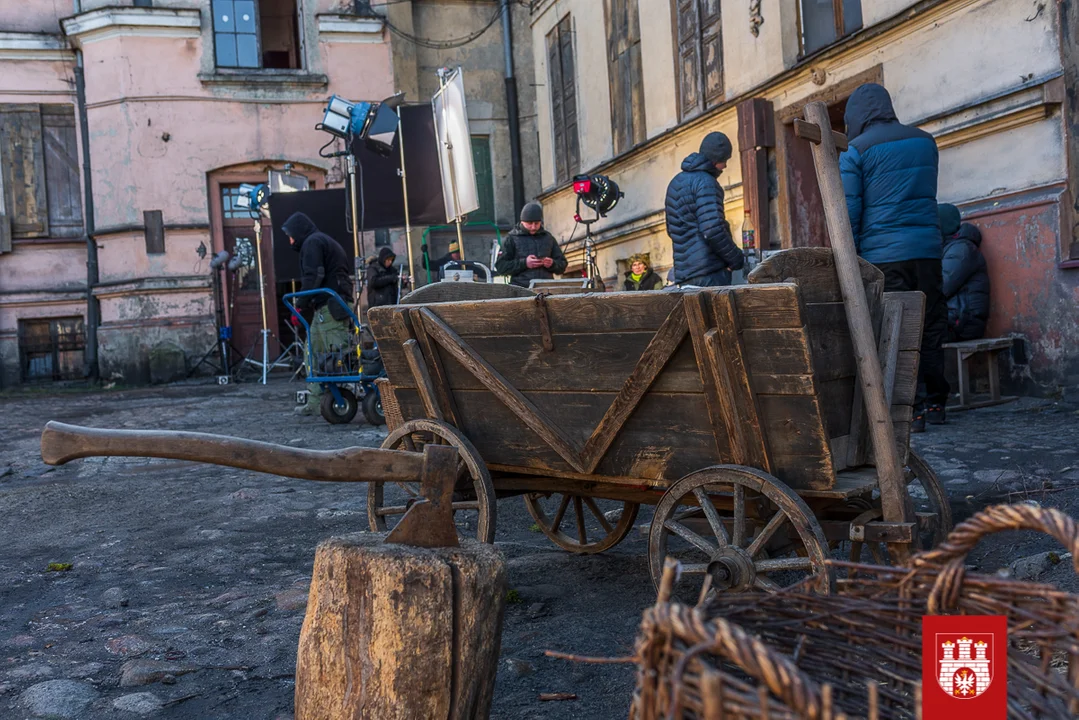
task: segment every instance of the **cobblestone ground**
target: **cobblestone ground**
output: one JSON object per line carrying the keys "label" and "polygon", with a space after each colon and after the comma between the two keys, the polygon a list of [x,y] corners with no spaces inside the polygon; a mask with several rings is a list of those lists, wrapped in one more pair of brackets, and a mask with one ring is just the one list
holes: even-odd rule
{"label": "cobblestone ground", "polygon": [[[265,386],[182,385],[139,391],[0,396],[0,514],[0,717],[137,718],[291,718],[295,653],[315,547],[320,539],[367,528],[363,488],[308,482],[181,462],[137,459],[90,459],[54,469],[41,463],[39,433],[48,419],[100,427],[199,430],[320,449],[379,444],[385,432],[357,422],[342,427],[292,415],[292,393],[299,385],[278,382]],[[545,648],[611,657],[630,653],[641,611],[652,601],[644,533],[636,532],[611,551],[597,556],[568,556],[535,532],[520,499],[507,499],[498,506],[498,542],[509,559],[510,582],[520,601],[508,606],[493,716],[499,718],[625,718],[633,683],[632,665],[575,665],[543,656]],[[1029,500],[1074,511],[1079,497],[1079,407],[1066,402],[1026,399],[1014,404],[962,414],[916,438],[914,444],[946,483],[957,521],[991,502]],[[1049,539],[1015,533],[986,540],[967,562],[989,572],[1054,548]],[[1074,589],[1076,582],[1068,561],[1055,565],[1037,559],[1023,563],[1024,573]],[[575,692],[576,701],[539,702],[540,692]],[[49,563],[71,563],[70,571],[47,571]],[[643,508],[637,523],[646,524],[651,515]]]}

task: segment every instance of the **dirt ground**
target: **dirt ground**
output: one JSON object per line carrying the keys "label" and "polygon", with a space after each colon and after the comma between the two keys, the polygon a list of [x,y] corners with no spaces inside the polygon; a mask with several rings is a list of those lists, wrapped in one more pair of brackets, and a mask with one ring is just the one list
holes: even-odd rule
{"label": "dirt ground", "polygon": [[[361,423],[332,427],[319,418],[292,415],[294,384],[276,381],[267,386],[194,384],[118,392],[0,395],[0,514],[0,717],[27,718],[47,712],[65,718],[292,718],[295,654],[315,548],[322,538],[367,529],[364,487],[309,482],[182,462],[123,458],[82,460],[56,469],[43,464],[39,452],[40,429],[50,419],[97,427],[196,430],[320,449],[379,444],[386,432]],[[561,551],[536,531],[520,497],[499,504],[497,542],[507,557],[514,600],[507,608],[492,718],[625,718],[634,682],[632,665],[582,665],[544,657],[547,649],[603,656],[630,655],[641,613],[655,598],[647,570],[645,534],[633,531],[622,544],[598,556],[574,556]],[[1017,403],[953,416],[948,424],[915,437],[914,445],[945,482],[957,522],[988,503],[1026,500],[1079,513],[1079,405],[1064,401],[1025,399]],[[1055,547],[1054,542],[1028,532],[988,538],[967,561],[985,573]],[[1038,578],[1075,590],[1076,576],[1068,562],[1035,564]],[[549,692],[576,693],[577,700],[541,703],[537,696]],[[71,563],[70,571],[48,571],[49,563]],[[645,528],[651,511],[643,507],[636,523]]]}

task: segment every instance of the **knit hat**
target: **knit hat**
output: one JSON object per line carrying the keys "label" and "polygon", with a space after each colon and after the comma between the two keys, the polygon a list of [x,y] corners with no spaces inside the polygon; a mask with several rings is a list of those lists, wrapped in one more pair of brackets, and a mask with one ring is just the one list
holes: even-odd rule
{"label": "knit hat", "polygon": [[645,265],[646,268],[651,268],[650,258],[648,253],[638,253],[630,256],[628,262],[631,269],[633,264],[640,262]]}
{"label": "knit hat", "polygon": [[957,207],[951,204],[938,204],[938,215],[941,232],[944,237],[950,237],[960,230],[961,220],[960,212]]}
{"label": "knit hat", "polygon": [[713,164],[717,164],[729,160],[732,154],[732,144],[726,135],[720,132],[716,131],[710,133],[702,140],[699,151],[703,155]]}
{"label": "knit hat", "polygon": [[530,202],[524,206],[519,217],[521,222],[543,222],[543,213],[542,206],[536,202]]}

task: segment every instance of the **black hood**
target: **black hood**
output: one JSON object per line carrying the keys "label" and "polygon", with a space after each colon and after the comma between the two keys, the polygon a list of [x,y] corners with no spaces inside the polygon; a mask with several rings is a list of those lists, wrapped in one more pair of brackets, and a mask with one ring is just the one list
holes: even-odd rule
{"label": "black hood", "polygon": [[898,122],[888,90],[878,84],[868,83],[857,88],[850,97],[847,104],[844,117],[848,139],[853,140],[863,133],[870,125],[880,122]]}
{"label": "black hood", "polygon": [[694,152],[687,156],[684,160],[681,166],[681,170],[687,172],[706,172],[716,177],[719,177],[720,172],[709,158],[699,152]]}
{"label": "black hood", "polygon": [[376,259],[372,260],[371,263],[376,264],[381,267],[384,267],[385,258],[391,257],[395,258],[396,256],[390,247],[382,247]]}
{"label": "black hood", "polygon": [[965,239],[970,241],[976,246],[980,247],[982,237],[978,227],[970,223],[961,223],[959,230],[954,237],[957,239]]}
{"label": "black hood", "polygon": [[296,212],[289,217],[282,225],[282,231],[297,241],[292,246],[295,251],[300,251],[302,244],[309,236],[318,231],[317,227],[307,215],[301,212]]}

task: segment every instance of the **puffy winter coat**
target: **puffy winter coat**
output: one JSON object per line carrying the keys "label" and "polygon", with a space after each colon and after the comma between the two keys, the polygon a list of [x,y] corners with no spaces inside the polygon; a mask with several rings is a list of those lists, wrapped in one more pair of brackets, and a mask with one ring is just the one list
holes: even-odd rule
{"label": "puffy winter coat", "polygon": [[385,305],[392,305],[398,303],[398,283],[399,275],[398,270],[394,266],[386,267],[384,263],[387,258],[395,257],[391,249],[383,246],[380,251],[378,257],[369,263],[366,272],[366,278],[368,298],[368,306],[373,307]]}
{"label": "puffy winter coat", "polygon": [[922,130],[898,123],[888,92],[880,85],[868,84],[860,87],[850,96],[845,113],[849,146],[839,159],[847,206],[856,245],[861,257],[875,264],[921,259],[940,259],[943,253],[937,208],[938,151],[933,137]]}
{"label": "puffy winter coat", "polygon": [[981,235],[977,227],[969,223],[963,223],[958,233],[945,240],[943,261],[943,292],[947,299],[949,325],[957,336],[963,340],[978,339],[984,336],[990,310],[990,283],[985,259],[980,251]]}
{"label": "puffy winter coat", "polygon": [[[510,284],[527,288],[533,279],[552,279],[554,275],[563,273],[566,269],[568,262],[556,239],[545,228],[533,235],[518,224],[508,235],[503,245],[495,266],[495,273],[510,276]],[[527,259],[531,254],[541,259],[549,257],[554,261],[550,269],[542,267],[531,269],[527,267]]]}
{"label": "puffy winter coat", "polygon": [[[290,216],[282,226],[282,230],[296,241],[291,246],[300,254],[301,290],[325,288],[335,291],[347,304],[352,304],[353,298],[348,258],[340,244],[332,238],[319,230],[312,220],[305,213],[297,212]],[[339,321],[349,317],[348,312],[338,302],[331,302],[328,295],[314,295],[309,300],[302,297],[299,305],[317,309],[330,304],[330,315]]]}
{"label": "puffy winter coat", "polygon": [[639,282],[634,282],[632,278],[632,271],[625,271],[624,291],[637,291],[660,290],[664,288],[664,280],[649,267]]}
{"label": "puffy winter coat", "polygon": [[680,173],[674,177],[668,186],[665,199],[666,229],[672,241],[674,261],[674,280],[678,283],[703,276],[743,268],[744,254],[734,242],[723,209],[723,191],[717,180],[719,172],[711,161],[700,153],[692,153],[683,161]]}

